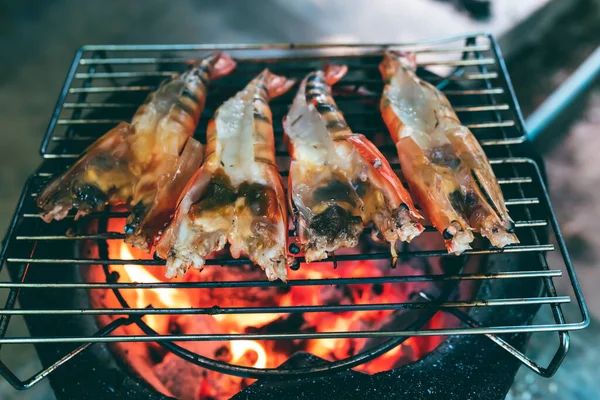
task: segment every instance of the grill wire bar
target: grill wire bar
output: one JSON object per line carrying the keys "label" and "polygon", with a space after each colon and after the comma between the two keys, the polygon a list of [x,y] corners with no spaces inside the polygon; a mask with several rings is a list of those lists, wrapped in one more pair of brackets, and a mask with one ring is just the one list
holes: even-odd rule
{"label": "grill wire bar", "polygon": [[[484,334],[541,376],[553,376],[568,351],[569,331],[585,328],[591,320],[561,233],[539,168],[534,160],[521,156],[520,146],[525,140],[524,123],[496,40],[489,34],[475,34],[408,44],[331,45],[327,44],[85,46],[77,51],[39,151],[46,161],[25,185],[0,253],[1,267],[10,266],[14,282],[0,282],[0,290],[8,290],[8,298],[0,314],[0,345],[63,343],[77,343],[75,349],[30,378],[21,380],[0,359],[0,374],[16,389],[27,389],[95,343],[128,342],[155,342],[184,359],[203,367],[230,374],[254,378],[311,375],[351,368],[382,355],[412,336],[459,335]],[[445,93],[483,146],[496,173],[523,243],[498,250],[484,243],[465,254],[477,257],[509,253],[531,253],[539,261],[526,270],[470,273],[458,269],[442,274],[292,280],[288,283],[248,280],[217,282],[174,282],[134,283],[118,282],[109,269],[109,265],[142,265],[157,269],[164,266],[164,261],[115,259],[108,256],[106,240],[123,240],[122,232],[58,233],[39,219],[34,200],[48,181],[75,161],[86,147],[112,126],[130,117],[148,92],[155,89],[160,81],[181,70],[202,52],[229,51],[239,62],[236,84],[215,82],[209,93],[209,101],[221,102],[237,91],[266,64],[275,72],[300,78],[325,60],[349,63],[351,73],[338,85],[354,89],[335,98],[353,130],[371,137],[382,132],[387,136],[377,105],[382,85],[378,78],[377,63],[383,51],[389,46],[418,52],[419,73]],[[420,299],[403,303],[273,307],[153,308],[130,308],[120,291],[165,288],[184,290],[373,284],[406,284],[412,282],[437,282],[444,285],[437,297],[421,291]],[[405,329],[393,331],[305,332],[234,334],[157,334],[141,318],[145,315],[187,314],[231,314],[333,312],[389,309],[424,309],[421,317]],[[178,345],[173,341],[276,340],[376,337],[389,339],[374,348],[324,366],[299,369],[261,369],[234,365],[200,356]],[[89,336],[71,336],[5,337],[13,315],[99,315],[117,315],[113,322]],[[58,291],[111,289],[123,308],[26,309],[16,307],[20,292],[47,289]],[[527,280],[540,283],[543,289],[539,296],[492,299],[450,300],[450,296],[461,282],[497,282],[505,280]],[[531,323],[519,325],[485,326],[467,311],[483,307],[496,307],[501,311],[512,308],[535,306],[550,313],[555,323]],[[504,333],[556,332],[560,339],[552,361],[545,368],[511,345]],[[29,282],[27,273],[32,268],[87,268],[93,265],[102,265],[106,274],[106,282]],[[85,241],[98,242],[99,257],[39,257],[40,249],[58,243],[79,245]],[[459,327],[427,329],[423,326],[438,311],[451,314],[465,324]],[[389,252],[336,255],[336,262],[390,259]],[[95,222],[102,225],[112,218],[123,218],[126,214],[112,210],[89,215],[76,224]],[[441,249],[402,252],[401,258],[455,257]],[[277,141],[281,140],[282,130],[277,118],[286,112],[289,100],[276,101],[272,103]],[[580,319],[568,322],[560,306],[575,302],[581,315]],[[247,264],[249,260],[226,258],[207,260],[207,265],[237,266]],[[135,323],[145,335],[112,335],[117,328]],[[554,250],[557,243],[564,265],[550,268],[546,255]],[[571,292],[566,295],[558,294],[553,279],[568,280]],[[201,118],[199,131],[203,130],[214,110],[207,106]],[[396,151],[391,142],[379,146],[386,156]],[[111,111],[115,118],[95,118],[96,111]],[[281,146],[277,152],[278,159],[285,160],[288,153]],[[329,259],[311,264],[310,268],[323,268]],[[115,95],[126,95],[126,101],[110,99]],[[433,235],[435,230],[430,226],[425,229]],[[391,162],[395,170],[400,170],[397,163]],[[73,223],[71,214],[66,220]]]}

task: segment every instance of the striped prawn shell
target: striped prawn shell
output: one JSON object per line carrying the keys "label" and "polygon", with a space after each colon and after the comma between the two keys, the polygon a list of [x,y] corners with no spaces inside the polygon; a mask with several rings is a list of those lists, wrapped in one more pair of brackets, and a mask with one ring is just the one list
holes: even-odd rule
{"label": "striped prawn shell", "polygon": [[[194,129],[205,106],[207,94],[207,89],[210,83],[214,68],[216,59],[215,55],[211,55],[193,66],[192,68],[180,75],[176,75],[171,79],[163,83],[156,91],[149,94],[144,103],[137,111],[132,120],[132,124],[139,123],[149,110],[148,108],[151,104],[156,110],[168,112],[168,123],[172,122],[180,124],[187,128]],[[171,101],[167,104],[158,104],[163,97],[168,97]],[[177,97],[168,95],[172,93],[179,94]]]}
{"label": "striped prawn shell", "polygon": [[319,70],[310,73],[305,79],[303,83],[305,86],[305,96],[307,104],[312,104],[326,122],[326,128],[333,136],[335,140],[339,140],[352,133],[342,113],[338,108],[332,96],[331,87],[327,84],[323,70]]}

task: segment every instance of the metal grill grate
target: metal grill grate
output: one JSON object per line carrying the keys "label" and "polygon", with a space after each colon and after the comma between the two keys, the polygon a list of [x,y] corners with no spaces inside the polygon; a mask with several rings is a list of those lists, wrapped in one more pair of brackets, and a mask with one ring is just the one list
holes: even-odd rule
{"label": "metal grill grate", "polygon": [[[223,45],[85,46],[77,52],[42,144],[41,153],[45,161],[37,173],[30,178],[23,192],[1,253],[2,264],[14,271],[13,282],[0,282],[0,290],[8,291],[8,300],[0,314],[0,345],[69,342],[78,343],[78,347],[51,366],[26,380],[19,379],[1,362],[0,373],[14,386],[21,389],[30,387],[95,342],[153,341],[198,365],[228,373],[249,377],[315,374],[356,366],[389,351],[410,336],[485,334],[539,374],[549,376],[556,371],[568,349],[568,331],[585,328],[589,322],[588,312],[555,218],[539,168],[533,160],[523,156],[524,126],[497,44],[492,36],[479,34],[405,45]],[[121,240],[125,236],[120,232],[81,233],[81,227],[95,220],[105,223],[108,219],[124,217],[124,213],[111,210],[93,214],[77,222],[70,216],[63,222],[47,225],[39,219],[34,199],[48,180],[72,163],[85,147],[118,122],[129,119],[146,94],[155,88],[162,79],[182,70],[187,63],[208,51],[225,50],[240,61],[238,69],[230,76],[213,83],[197,134],[200,139],[209,119],[219,104],[245,85],[248,79],[267,65],[274,72],[299,78],[328,60],[349,64],[350,73],[340,83],[336,100],[354,131],[363,133],[376,141],[395,169],[399,169],[394,149],[380,116],[377,105],[382,86],[377,68],[383,49],[390,46],[417,51],[420,65],[419,73],[446,93],[461,118],[471,129],[486,150],[504,193],[522,243],[502,250],[490,248],[487,242],[465,253],[475,257],[495,257],[499,254],[530,253],[534,261],[524,270],[503,270],[468,273],[458,270],[442,273],[405,276],[291,280],[289,286],[318,286],[386,283],[402,285],[412,282],[440,282],[444,287],[436,298],[422,292],[420,298],[403,303],[243,308],[219,308],[218,313],[286,313],[399,309],[423,309],[421,317],[404,330],[386,331],[308,332],[229,334],[157,335],[140,319],[143,315],[154,314],[215,313],[215,309],[131,308],[120,298],[123,308],[105,309],[51,309],[15,307],[21,292],[48,289],[59,292],[111,289],[117,294],[127,289],[175,288],[182,290],[263,287],[284,287],[283,283],[262,281],[129,283],[117,282],[107,273],[106,282],[83,282],[73,279],[48,282],[30,282],[28,273],[32,268],[84,269],[94,265],[128,265],[131,260],[109,258],[106,250],[91,258],[54,258],[43,250],[67,242],[76,246],[90,240],[105,249],[107,240]],[[320,367],[291,370],[259,369],[236,366],[199,356],[177,345],[173,341],[208,340],[278,340],[388,337],[384,343],[363,353]],[[80,316],[101,314],[117,316],[113,323],[92,335],[11,337],[5,336],[12,315],[25,315],[31,318],[41,315]],[[543,288],[539,296],[449,301],[450,293],[464,281],[488,282],[499,280],[526,280]],[[555,356],[547,367],[541,367],[497,334],[556,331],[560,341]],[[519,307],[537,306],[554,319],[554,323],[534,323],[515,325],[484,325],[467,312],[473,308],[496,307],[502,312]],[[287,175],[288,156],[282,141],[281,120],[294,94],[289,94],[272,102],[279,164],[283,166],[282,175]],[[456,316],[464,325],[452,328],[423,329],[424,324],[439,310]],[[336,263],[354,260],[390,259],[389,251],[337,255]],[[454,258],[442,248],[432,250],[404,251],[402,258],[431,257]],[[560,305],[574,301],[582,316],[576,321],[566,321]],[[111,334],[117,327],[137,323],[145,334],[129,336]],[[207,265],[235,266],[249,263],[243,259],[213,259]],[[545,256],[558,246],[564,265],[548,265]],[[558,296],[553,280],[565,281],[568,293]],[[135,260],[138,265],[163,266],[163,260]],[[329,260],[303,268],[325,268],[332,264]],[[428,235],[437,235],[432,227],[427,227]]]}

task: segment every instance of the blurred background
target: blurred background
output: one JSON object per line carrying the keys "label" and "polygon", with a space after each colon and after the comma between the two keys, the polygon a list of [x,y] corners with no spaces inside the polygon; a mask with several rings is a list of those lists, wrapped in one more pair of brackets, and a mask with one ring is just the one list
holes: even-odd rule
{"label": "blurred background", "polygon": [[[600,233],[600,167],[596,159],[600,153],[600,90],[594,75],[600,65],[597,48],[600,43],[600,0],[368,0],[323,0],[203,1],[181,0],[177,2],[163,0],[83,2],[76,0],[4,0],[0,6],[0,119],[0,230],[6,230],[25,180],[41,162],[38,149],[74,53],[83,44],[296,42],[406,42],[470,32],[489,31],[499,38],[524,116],[528,119],[535,145],[545,160],[552,200],[591,311],[596,319],[600,315]],[[554,379],[544,380],[522,368],[508,397],[514,399],[593,399],[600,389],[594,375],[600,366],[600,349],[597,324],[594,320],[590,329],[572,334],[572,350]],[[26,392],[18,393],[0,378],[0,399],[52,399],[53,395],[45,381]],[[39,369],[35,353],[13,357],[20,378],[28,377]],[[25,326],[12,326],[9,335],[24,336]],[[533,342],[539,349],[543,351],[544,343]],[[569,100],[564,108],[559,100]],[[9,279],[3,271],[1,280]]]}

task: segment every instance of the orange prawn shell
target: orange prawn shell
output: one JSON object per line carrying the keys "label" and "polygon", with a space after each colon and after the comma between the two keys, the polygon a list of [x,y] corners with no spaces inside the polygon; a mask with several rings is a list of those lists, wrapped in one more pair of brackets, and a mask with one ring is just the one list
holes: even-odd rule
{"label": "orange prawn shell", "polygon": [[398,195],[400,201],[404,203],[408,206],[412,216],[419,219],[424,219],[416,209],[409,193],[391,167],[388,161],[372,142],[362,135],[349,135],[346,138],[369,164],[374,165],[380,162],[380,166],[375,168],[390,186],[386,193],[394,193]]}

